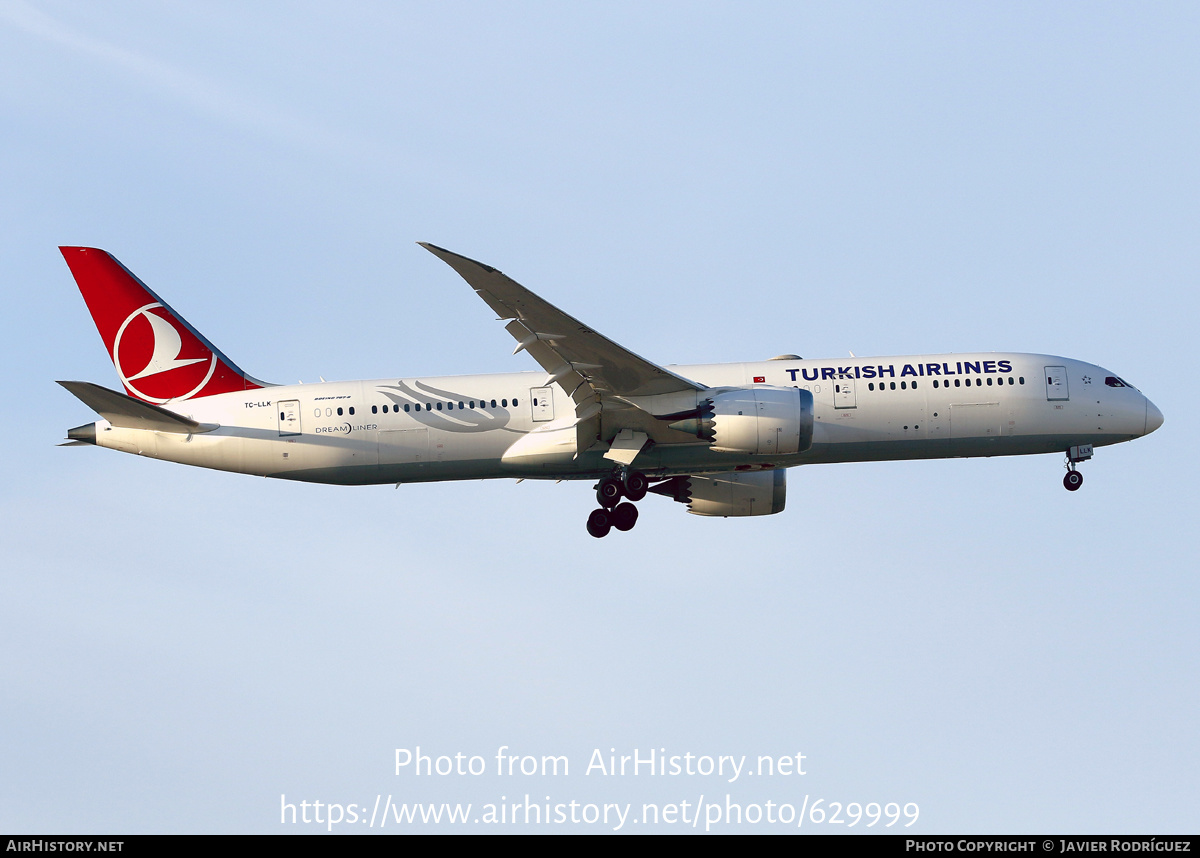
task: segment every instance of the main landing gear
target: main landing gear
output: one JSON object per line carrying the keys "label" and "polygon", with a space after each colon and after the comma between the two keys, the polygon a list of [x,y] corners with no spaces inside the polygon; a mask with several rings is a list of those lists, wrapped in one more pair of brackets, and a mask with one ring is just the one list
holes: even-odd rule
{"label": "main landing gear", "polygon": [[649,479],[640,471],[622,471],[617,475],[602,479],[596,486],[597,500],[601,507],[590,514],[587,523],[587,532],[597,539],[606,536],[612,528],[622,531],[630,531],[634,526],[638,518],[638,508],[631,502],[620,502],[623,497],[635,502],[645,497],[649,486]]}
{"label": "main landing gear", "polygon": [[1077,464],[1092,457],[1093,445],[1081,445],[1069,448],[1066,455],[1067,459],[1066,464],[1067,472],[1063,480],[1064,487],[1069,491],[1075,492],[1083,485],[1083,475],[1076,468]]}

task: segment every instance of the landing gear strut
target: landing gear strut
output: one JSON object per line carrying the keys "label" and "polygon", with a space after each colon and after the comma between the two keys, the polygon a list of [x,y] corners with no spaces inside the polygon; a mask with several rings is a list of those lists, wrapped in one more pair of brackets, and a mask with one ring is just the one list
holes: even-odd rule
{"label": "landing gear strut", "polygon": [[1071,447],[1067,452],[1067,459],[1066,464],[1067,472],[1063,480],[1064,487],[1069,491],[1075,492],[1083,485],[1083,475],[1076,468],[1077,464],[1092,457],[1092,445],[1080,445]]}
{"label": "landing gear strut", "polygon": [[632,503],[620,501],[623,497],[635,502],[645,497],[649,486],[649,479],[641,472],[622,469],[612,476],[602,479],[596,486],[597,500],[601,508],[593,511],[589,516],[587,524],[588,533],[594,537],[601,538],[607,535],[613,527],[621,531],[630,531],[634,526],[638,518],[638,510]]}

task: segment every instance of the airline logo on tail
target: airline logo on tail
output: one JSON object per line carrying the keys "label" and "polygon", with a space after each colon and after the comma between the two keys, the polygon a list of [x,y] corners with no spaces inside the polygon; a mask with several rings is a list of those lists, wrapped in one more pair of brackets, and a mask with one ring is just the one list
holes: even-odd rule
{"label": "airline logo on tail", "polygon": [[[145,400],[160,403],[172,398],[187,399],[199,393],[211,379],[217,364],[216,354],[209,352],[208,357],[179,358],[184,346],[182,336],[169,317],[150,312],[155,309],[164,310],[162,303],[154,302],[140,308],[126,318],[117,332],[113,346],[113,361],[121,381],[132,394]],[[155,377],[198,364],[208,364],[193,371],[186,376],[174,375],[155,382]],[[163,397],[155,396],[153,392],[171,392],[186,388],[197,375],[200,379],[189,391],[181,395],[176,393]],[[147,343],[151,346],[148,360],[145,354]],[[128,371],[139,366],[143,367],[132,375]],[[145,380],[137,386],[134,381]]]}
{"label": "airline logo on tail", "polygon": [[89,248],[65,247],[60,248],[72,272],[125,388],[130,395],[151,403],[159,404],[234,391],[261,388],[263,384],[247,376],[112,256],[105,251]]}

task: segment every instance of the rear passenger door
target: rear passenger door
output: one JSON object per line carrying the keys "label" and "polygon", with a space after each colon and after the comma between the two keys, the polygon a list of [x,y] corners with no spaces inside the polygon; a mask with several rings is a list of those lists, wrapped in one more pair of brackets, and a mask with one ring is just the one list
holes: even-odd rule
{"label": "rear passenger door", "polygon": [[300,406],[298,400],[277,402],[278,414],[278,436],[289,436],[301,434]]}

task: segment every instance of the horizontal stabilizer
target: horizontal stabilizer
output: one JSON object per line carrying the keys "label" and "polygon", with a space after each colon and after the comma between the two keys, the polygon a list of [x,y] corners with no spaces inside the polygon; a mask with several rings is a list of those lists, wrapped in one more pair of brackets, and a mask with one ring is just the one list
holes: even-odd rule
{"label": "horizontal stabilizer", "polygon": [[77,381],[59,381],[58,383],[99,414],[114,427],[147,430],[179,434],[198,434],[213,431],[220,424],[204,424],[181,416],[159,406],[141,401],[93,383]]}

